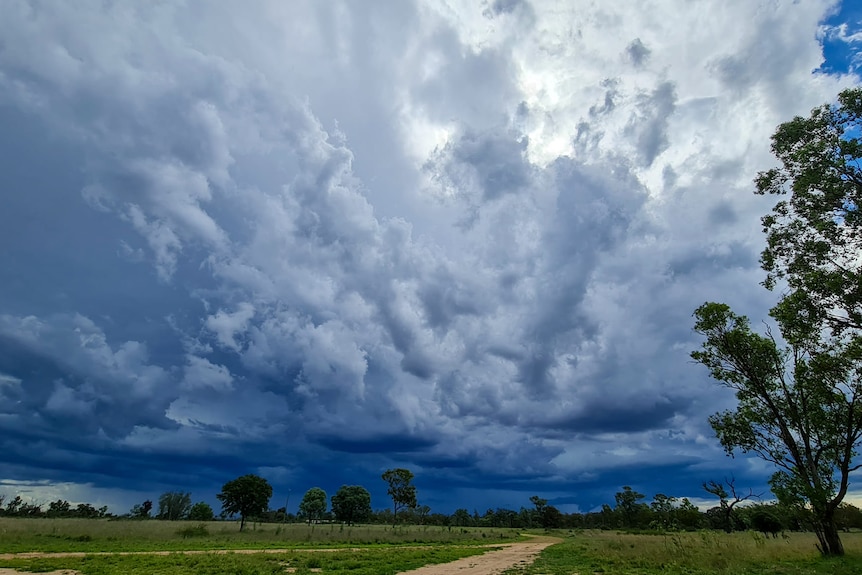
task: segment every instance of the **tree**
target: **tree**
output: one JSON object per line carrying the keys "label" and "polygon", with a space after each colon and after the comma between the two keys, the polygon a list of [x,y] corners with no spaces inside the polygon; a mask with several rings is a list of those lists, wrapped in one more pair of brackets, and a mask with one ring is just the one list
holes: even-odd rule
{"label": "tree", "polygon": [[635,491],[629,486],[623,486],[623,491],[615,493],[616,510],[622,514],[624,525],[627,527],[633,527],[638,514],[643,510],[649,508],[644,504],[638,502],[646,497],[645,495]]}
{"label": "tree", "polygon": [[791,198],[777,202],[771,213],[762,219],[768,245],[761,257],[762,266],[767,271],[766,286],[772,290],[779,280],[786,280],[791,296],[809,316],[808,320],[816,325],[827,325],[837,334],[850,330],[853,338],[858,338],[862,323],[862,261],[857,255],[862,251],[862,165],[862,144],[859,139],[862,122],[862,87],[844,91],[838,97],[838,105],[825,105],[815,109],[808,118],[798,117],[779,126],[772,138],[772,150],[782,166],[759,173],[756,181],[756,193],[786,196],[789,191]]}
{"label": "tree", "polygon": [[224,484],[220,493],[215,496],[222,503],[223,513],[229,516],[239,514],[241,519],[240,532],[244,528],[244,524],[247,517],[259,516],[267,510],[269,501],[272,495],[272,487],[265,479],[253,474],[247,474]]}
{"label": "tree", "polygon": [[357,522],[366,521],[371,514],[371,499],[370,494],[364,487],[356,485],[352,486],[343,485],[331,498],[331,505],[332,511],[337,521],[343,522],[352,525]]}
{"label": "tree", "polygon": [[191,506],[191,495],[187,492],[165,492],[159,498],[158,503],[159,509],[157,517],[159,519],[175,521],[178,520],[186,519],[189,513]]}
{"label": "tree", "polygon": [[757,174],[756,193],[784,196],[762,220],[768,243],[760,259],[766,273],[765,287],[786,289],[777,305],[769,312],[780,328],[786,346],[780,347],[768,329],[765,335],[753,334],[745,317],[735,315],[724,304],[705,304],[696,311],[696,329],[707,337],[703,350],[692,355],[708,368],[715,379],[736,391],[739,408],[711,417],[711,423],[728,453],[736,449],[753,452],[780,468],[769,482],[780,501],[807,509],[823,555],[843,555],[844,551],[835,522],[835,514],[846,493],[862,431],[862,261],[862,211],[862,146],[858,137],[862,128],[862,87],[840,93],[837,104],[816,107],[808,118],[798,117],[779,126],[772,138],[772,149],[781,166]]}
{"label": "tree", "polygon": [[392,498],[393,504],[393,526],[396,523],[398,510],[404,508],[414,508],[417,504],[416,493],[416,489],[412,482],[414,476],[412,472],[406,469],[400,468],[386,470],[382,475],[382,479],[388,484],[387,494]]}
{"label": "tree", "polygon": [[65,500],[58,499],[57,501],[51,502],[49,503],[49,507],[46,515],[50,517],[67,517],[71,515],[71,504]]}
{"label": "tree", "polygon": [[150,500],[146,500],[140,504],[136,504],[132,507],[130,511],[130,515],[134,518],[142,519],[146,519],[150,518],[150,513],[154,503]]}
{"label": "tree", "polygon": [[313,487],[305,493],[299,505],[299,513],[305,517],[308,523],[310,523],[315,520],[319,520],[327,508],[327,496],[324,490],[318,487]]}
{"label": "tree", "polygon": [[214,518],[214,513],[212,507],[205,502],[198,502],[191,506],[188,515],[188,519],[192,521],[212,521]]}
{"label": "tree", "polygon": [[[728,533],[732,532],[734,527],[733,518],[733,509],[737,504],[752,498],[760,498],[763,494],[755,494],[751,488],[749,488],[749,493],[745,495],[738,493],[735,484],[735,478],[731,475],[731,479],[721,482],[717,482],[713,480],[703,484],[703,489],[709,493],[719,498],[721,511],[723,516],[722,524],[722,528]],[[725,482],[727,483],[727,488],[725,488]],[[729,500],[732,496],[733,500]]]}
{"label": "tree", "polygon": [[[822,343],[813,339],[811,332],[800,334],[800,330],[809,330],[804,321],[778,316],[787,348],[780,348],[768,328],[764,336],[751,331],[747,317],[734,314],[725,304],[707,303],[696,310],[695,330],[706,337],[702,350],[691,353],[694,359],[708,367],[713,378],[736,393],[738,404],[736,410],[714,414],[709,420],[727,454],[752,452],[780,468],[770,482],[780,501],[795,497],[811,507],[813,527],[823,555],[844,555],[834,518],[835,512],[847,492],[850,472],[860,467],[851,464],[862,434],[862,383],[859,376],[862,371],[862,346],[860,341]],[[803,323],[799,329],[794,322]]]}

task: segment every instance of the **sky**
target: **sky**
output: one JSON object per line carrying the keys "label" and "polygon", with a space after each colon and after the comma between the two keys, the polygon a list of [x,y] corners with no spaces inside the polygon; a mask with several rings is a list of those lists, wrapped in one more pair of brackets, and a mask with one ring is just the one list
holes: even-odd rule
{"label": "sky", "polygon": [[773,167],[769,138],[777,125],[834,99],[841,89],[859,85],[862,66],[862,6],[830,0],[606,3],[538,0],[295,0],[136,2],[5,0],[0,34],[0,492],[45,503],[58,498],[109,506],[116,513],[175,489],[213,504],[222,484],[246,472],[260,474],[274,486],[272,507],[295,506],[308,488],[364,484],[378,509],[389,506],[381,472],[399,466],[414,471],[419,501],[436,512],[526,506],[536,493],[566,512],[595,510],[627,484],[643,493],[706,498],[701,483],[733,476],[739,486],[764,490],[772,468],[754,458],[727,458],[706,421],[711,413],[734,406],[734,398],[688,357],[700,344],[691,312],[705,301],[722,301],[759,322],[779,297],[760,286],[761,218],[775,201],[752,194],[756,172]]}

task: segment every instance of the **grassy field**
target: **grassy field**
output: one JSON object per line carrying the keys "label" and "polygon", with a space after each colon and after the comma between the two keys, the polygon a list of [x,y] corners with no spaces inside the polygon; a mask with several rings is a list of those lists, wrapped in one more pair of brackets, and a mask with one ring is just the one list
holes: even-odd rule
{"label": "grassy field", "polygon": [[788,533],[786,538],[768,539],[757,533],[745,532],[730,534],[711,532],[652,534],[630,534],[596,531],[587,531],[574,534],[559,533],[566,541],[545,550],[532,566],[508,571],[509,575],[729,575],[862,575],[862,533],[842,534],[847,556],[836,559],[823,559],[815,547],[816,539],[813,534]]}
{"label": "grassy field", "polygon": [[394,528],[380,525],[344,526],[337,524],[308,525],[304,524],[248,524],[242,533],[237,522],[224,522],[115,521],[86,519],[38,519],[0,518],[0,553],[34,552],[91,552],[166,551],[224,549],[264,549],[318,547],[383,546],[434,544],[476,545],[517,540],[519,536],[515,530],[425,526],[401,526]]}
{"label": "grassy field", "polygon": [[0,560],[0,566],[35,572],[73,569],[84,575],[263,575],[303,574],[321,572],[333,575],[345,574],[362,575],[390,575],[429,564],[447,562],[489,551],[485,548],[452,546],[434,546],[423,549],[396,547],[318,552],[297,550],[292,552],[237,554],[238,553],[188,555],[173,553],[165,555],[88,555],[84,557],[49,557],[29,559]]}

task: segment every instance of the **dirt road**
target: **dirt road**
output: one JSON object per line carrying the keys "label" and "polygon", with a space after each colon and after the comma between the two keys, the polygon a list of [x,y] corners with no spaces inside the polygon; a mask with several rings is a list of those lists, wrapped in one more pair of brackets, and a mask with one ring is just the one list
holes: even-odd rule
{"label": "dirt road", "polygon": [[501,545],[503,549],[489,552],[483,555],[463,558],[449,563],[430,565],[406,572],[400,575],[496,575],[510,568],[520,565],[527,565],[533,562],[540,552],[548,546],[561,542],[560,538],[545,536],[536,536],[527,541]]}

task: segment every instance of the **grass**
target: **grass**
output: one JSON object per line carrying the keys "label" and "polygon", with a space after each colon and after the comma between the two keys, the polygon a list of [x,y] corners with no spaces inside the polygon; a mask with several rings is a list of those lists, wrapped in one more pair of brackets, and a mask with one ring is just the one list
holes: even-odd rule
{"label": "grass", "polygon": [[332,575],[346,574],[357,575],[391,575],[430,564],[447,562],[489,551],[483,548],[473,547],[438,546],[425,549],[393,548],[369,548],[351,551],[341,550],[326,552],[295,551],[291,552],[239,554],[234,553],[189,555],[174,553],[166,555],[92,555],[70,558],[51,557],[30,559],[0,560],[0,566],[35,572],[73,569],[84,575],[186,575],[190,574],[209,575],[282,575],[292,572],[301,575],[319,571]]}
{"label": "grass", "polygon": [[401,526],[394,528],[380,525],[344,526],[337,524],[310,525],[300,524],[248,524],[242,533],[235,522],[114,521],[90,519],[0,518],[0,538],[2,551],[8,553],[31,552],[115,552],[232,549],[277,549],[281,548],[378,546],[385,547],[411,545],[475,545],[517,540],[519,536],[515,530],[424,526]]}
{"label": "grass", "polygon": [[574,574],[619,575],[857,575],[862,572],[862,533],[842,534],[847,555],[843,558],[823,559],[814,546],[816,540],[813,534],[790,533],[786,538],[773,539],[751,532],[729,534],[710,532],[654,534],[628,534],[612,532],[587,531],[569,535],[564,543],[547,548],[532,565],[508,571],[508,575],[569,575]]}

